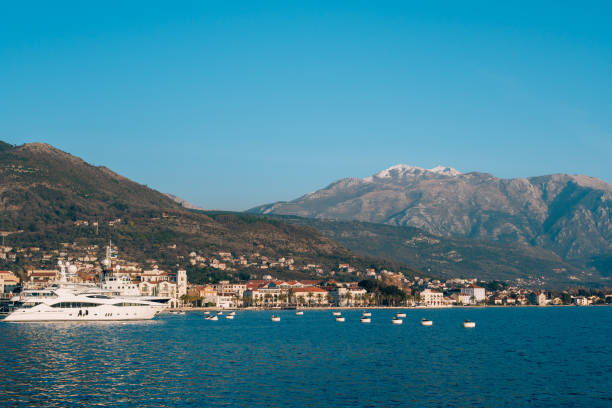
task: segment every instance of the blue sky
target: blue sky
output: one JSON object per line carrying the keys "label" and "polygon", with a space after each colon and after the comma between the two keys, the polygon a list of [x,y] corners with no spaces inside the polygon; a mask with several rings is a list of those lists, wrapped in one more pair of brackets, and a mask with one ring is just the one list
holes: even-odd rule
{"label": "blue sky", "polygon": [[612,183],[612,7],[603,2],[413,2],[292,2],[213,1],[181,2],[23,2],[3,3],[0,15],[0,139],[15,144],[37,141],[46,142],[161,191],[173,193],[206,208],[240,210],[268,202],[292,199],[344,177],[365,177],[399,162],[430,168],[440,163],[466,171],[485,171],[500,177],[522,177],[560,172],[588,174]]}

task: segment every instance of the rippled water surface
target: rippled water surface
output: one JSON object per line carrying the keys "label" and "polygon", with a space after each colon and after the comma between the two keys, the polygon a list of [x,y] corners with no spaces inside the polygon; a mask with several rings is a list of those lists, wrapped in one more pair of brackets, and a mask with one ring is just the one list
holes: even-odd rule
{"label": "rippled water surface", "polygon": [[[402,326],[391,325],[392,310],[374,310],[370,325],[359,323],[360,311],[344,312],[346,323],[335,322],[328,311],[306,311],[304,316],[295,316],[293,312],[281,312],[281,323],[270,322],[270,312],[239,312],[234,320],[205,321],[202,313],[161,316],[152,321],[133,323],[0,323],[0,406],[57,407],[87,406],[158,407],[247,406],[254,407],[445,406],[519,407],[524,406],[577,406],[612,407],[612,307],[584,308],[550,308],[409,310]],[[460,323],[466,319],[477,321],[476,329],[464,329]],[[434,319],[434,327],[423,327],[418,324],[421,317]]]}

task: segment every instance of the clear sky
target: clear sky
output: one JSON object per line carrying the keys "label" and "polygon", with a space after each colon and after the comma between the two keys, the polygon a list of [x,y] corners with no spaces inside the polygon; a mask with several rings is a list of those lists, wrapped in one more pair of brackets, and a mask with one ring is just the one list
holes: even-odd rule
{"label": "clear sky", "polygon": [[399,162],[429,168],[441,163],[464,171],[486,171],[500,177],[522,177],[560,172],[588,174],[612,182],[612,8],[609,2],[567,2],[311,1],[219,1],[182,2],[48,2],[3,2],[0,11],[0,139],[15,144],[42,140],[97,165],[104,165],[136,181],[182,197],[205,208],[240,210],[272,201],[292,199],[344,177],[365,177]]}

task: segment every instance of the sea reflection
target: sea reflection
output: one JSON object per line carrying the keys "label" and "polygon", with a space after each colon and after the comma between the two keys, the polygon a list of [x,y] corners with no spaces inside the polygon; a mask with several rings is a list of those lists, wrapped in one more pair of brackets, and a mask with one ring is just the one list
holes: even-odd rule
{"label": "sea reflection", "polygon": [[[612,308],[560,309],[496,309],[409,311],[403,326],[390,325],[391,311],[374,311],[371,325],[359,324],[359,311],[346,312],[347,323],[335,323],[329,312],[308,312],[299,318],[290,312],[281,313],[282,322],[271,324],[268,312],[239,312],[235,320],[205,321],[201,313],[189,313],[184,316],[162,316],[147,322],[100,322],[0,324],[0,360],[4,373],[0,388],[0,405],[45,407],[86,406],[153,406],[157,407],[242,406],[473,406],[577,405],[610,406],[612,347],[606,336],[612,331]],[[476,330],[466,330],[459,324],[466,318],[479,321]],[[424,313],[435,321],[434,327],[421,327],[418,322]]]}

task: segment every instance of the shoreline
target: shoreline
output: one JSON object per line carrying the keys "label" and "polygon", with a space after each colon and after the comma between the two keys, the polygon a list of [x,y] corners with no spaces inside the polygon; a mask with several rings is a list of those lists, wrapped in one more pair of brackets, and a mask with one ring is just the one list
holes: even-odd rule
{"label": "shoreline", "polygon": [[604,304],[602,305],[590,305],[586,306],[570,305],[477,305],[471,306],[467,305],[459,306],[376,306],[350,307],[340,307],[328,306],[301,308],[298,309],[289,307],[288,308],[276,307],[272,308],[256,307],[225,308],[211,307],[183,307],[167,309],[173,311],[210,311],[214,312],[223,311],[311,311],[332,311],[345,310],[349,311],[353,310],[357,311],[364,310],[436,310],[459,309],[514,308],[550,308],[571,307],[579,308],[604,306],[612,306],[612,304]]}

